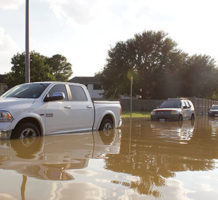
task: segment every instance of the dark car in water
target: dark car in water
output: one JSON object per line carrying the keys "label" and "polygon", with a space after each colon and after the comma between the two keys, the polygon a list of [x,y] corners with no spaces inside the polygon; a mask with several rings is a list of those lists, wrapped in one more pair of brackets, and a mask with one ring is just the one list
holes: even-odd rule
{"label": "dark car in water", "polygon": [[212,105],[208,112],[208,116],[213,117],[218,117],[218,105]]}
{"label": "dark car in water", "polygon": [[184,119],[189,119],[193,120],[195,117],[194,107],[191,101],[187,99],[183,98],[173,98],[166,100],[156,109],[152,110],[151,115],[151,120],[177,120],[181,121]]}

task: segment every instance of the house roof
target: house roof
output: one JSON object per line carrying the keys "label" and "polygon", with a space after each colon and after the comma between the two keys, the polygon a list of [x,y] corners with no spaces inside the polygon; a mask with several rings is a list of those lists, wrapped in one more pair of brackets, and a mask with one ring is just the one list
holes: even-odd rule
{"label": "house roof", "polygon": [[77,76],[79,77],[75,77],[68,81],[70,82],[77,83],[86,84],[90,84],[99,83],[99,79],[96,77],[81,77]]}
{"label": "house roof", "polygon": [[0,73],[0,83],[5,83],[5,81],[6,75],[1,75]]}

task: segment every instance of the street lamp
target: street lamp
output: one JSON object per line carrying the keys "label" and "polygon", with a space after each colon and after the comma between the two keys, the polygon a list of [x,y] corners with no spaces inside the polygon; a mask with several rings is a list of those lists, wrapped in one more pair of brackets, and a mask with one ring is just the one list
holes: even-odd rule
{"label": "street lamp", "polygon": [[26,21],[25,26],[25,81],[26,83],[30,83],[30,62],[29,47],[29,0],[26,0],[26,12],[25,23]]}
{"label": "street lamp", "polygon": [[133,78],[137,76],[137,70],[135,66],[133,68],[128,71],[127,76],[130,81],[130,116],[132,119],[132,102],[133,88]]}

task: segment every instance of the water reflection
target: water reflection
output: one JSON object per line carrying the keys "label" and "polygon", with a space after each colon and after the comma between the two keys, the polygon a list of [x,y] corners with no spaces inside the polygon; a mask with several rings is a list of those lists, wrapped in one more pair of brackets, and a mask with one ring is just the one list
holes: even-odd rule
{"label": "water reflection", "polygon": [[109,155],[106,161],[106,168],[121,173],[130,174],[139,178],[139,179],[131,181],[122,181],[114,179],[112,183],[124,185],[132,189],[134,189],[141,194],[152,195],[156,197],[161,196],[157,189],[160,186],[164,186],[167,178],[174,177],[176,172],[186,171],[211,170],[215,168],[215,163],[213,159],[218,159],[218,141],[217,134],[215,140],[211,133],[211,128],[207,119],[198,119],[195,125],[188,121],[181,124],[173,122],[157,122],[155,123],[135,121],[133,127],[128,127],[132,122],[127,122],[122,129],[122,137],[120,150],[120,154],[114,155]]}
{"label": "water reflection", "polygon": [[188,121],[170,122],[162,122],[152,121],[151,124],[151,130],[154,134],[155,135],[160,137],[158,138],[164,138],[170,140],[176,140],[180,143],[187,143],[187,141],[189,141],[193,135],[194,129],[194,121],[186,120]]}
{"label": "water reflection", "polygon": [[72,180],[75,178],[66,171],[72,169],[80,169],[84,168],[88,166],[89,159],[94,158],[100,158],[109,152],[112,153],[119,153],[120,141],[120,134],[115,132],[119,132],[119,130],[112,130],[112,131],[88,133],[84,133],[69,135],[61,135],[33,138],[28,138],[16,140],[1,141],[0,150],[0,163],[1,161],[0,169],[14,170],[23,175],[45,180]]}
{"label": "water reflection", "polygon": [[[204,177],[206,171],[212,171],[213,174],[217,168],[218,150],[218,133],[217,128],[218,120],[212,120],[205,118],[197,118],[193,124],[190,120],[182,123],[174,122],[152,122],[141,120],[124,121],[121,130],[115,130],[108,132],[100,132],[65,135],[51,136],[39,138],[9,141],[1,141],[0,148],[0,168],[8,172],[9,170],[14,172],[23,178],[19,185],[21,197],[25,199],[25,192],[26,188],[34,188],[39,183],[42,188],[47,188],[48,194],[45,199],[69,199],[73,196],[76,199],[114,199],[128,199],[130,195],[137,198],[164,199],[180,199],[174,196],[170,196],[180,190],[178,175],[184,176],[184,174],[197,179],[199,174]],[[196,195],[201,193],[201,189],[196,187],[194,191]],[[189,185],[194,185],[197,181],[193,180]],[[185,194],[182,199],[189,199]],[[32,193],[26,192],[30,198]],[[200,195],[194,199],[202,199]],[[210,185],[209,181],[202,183]],[[217,193],[213,191],[214,197]],[[215,177],[212,182],[216,182]]]}
{"label": "water reflection", "polygon": [[214,136],[218,135],[218,118],[209,118],[209,124],[211,128],[211,134]]}

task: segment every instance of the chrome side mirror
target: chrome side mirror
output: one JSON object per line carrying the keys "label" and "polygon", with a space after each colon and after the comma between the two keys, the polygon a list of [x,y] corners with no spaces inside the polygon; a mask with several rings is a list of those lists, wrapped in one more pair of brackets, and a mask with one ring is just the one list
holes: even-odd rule
{"label": "chrome side mirror", "polygon": [[50,98],[47,94],[44,100],[44,102],[55,101],[64,100],[65,98],[65,96],[63,92],[57,92],[53,93],[53,94]]}

